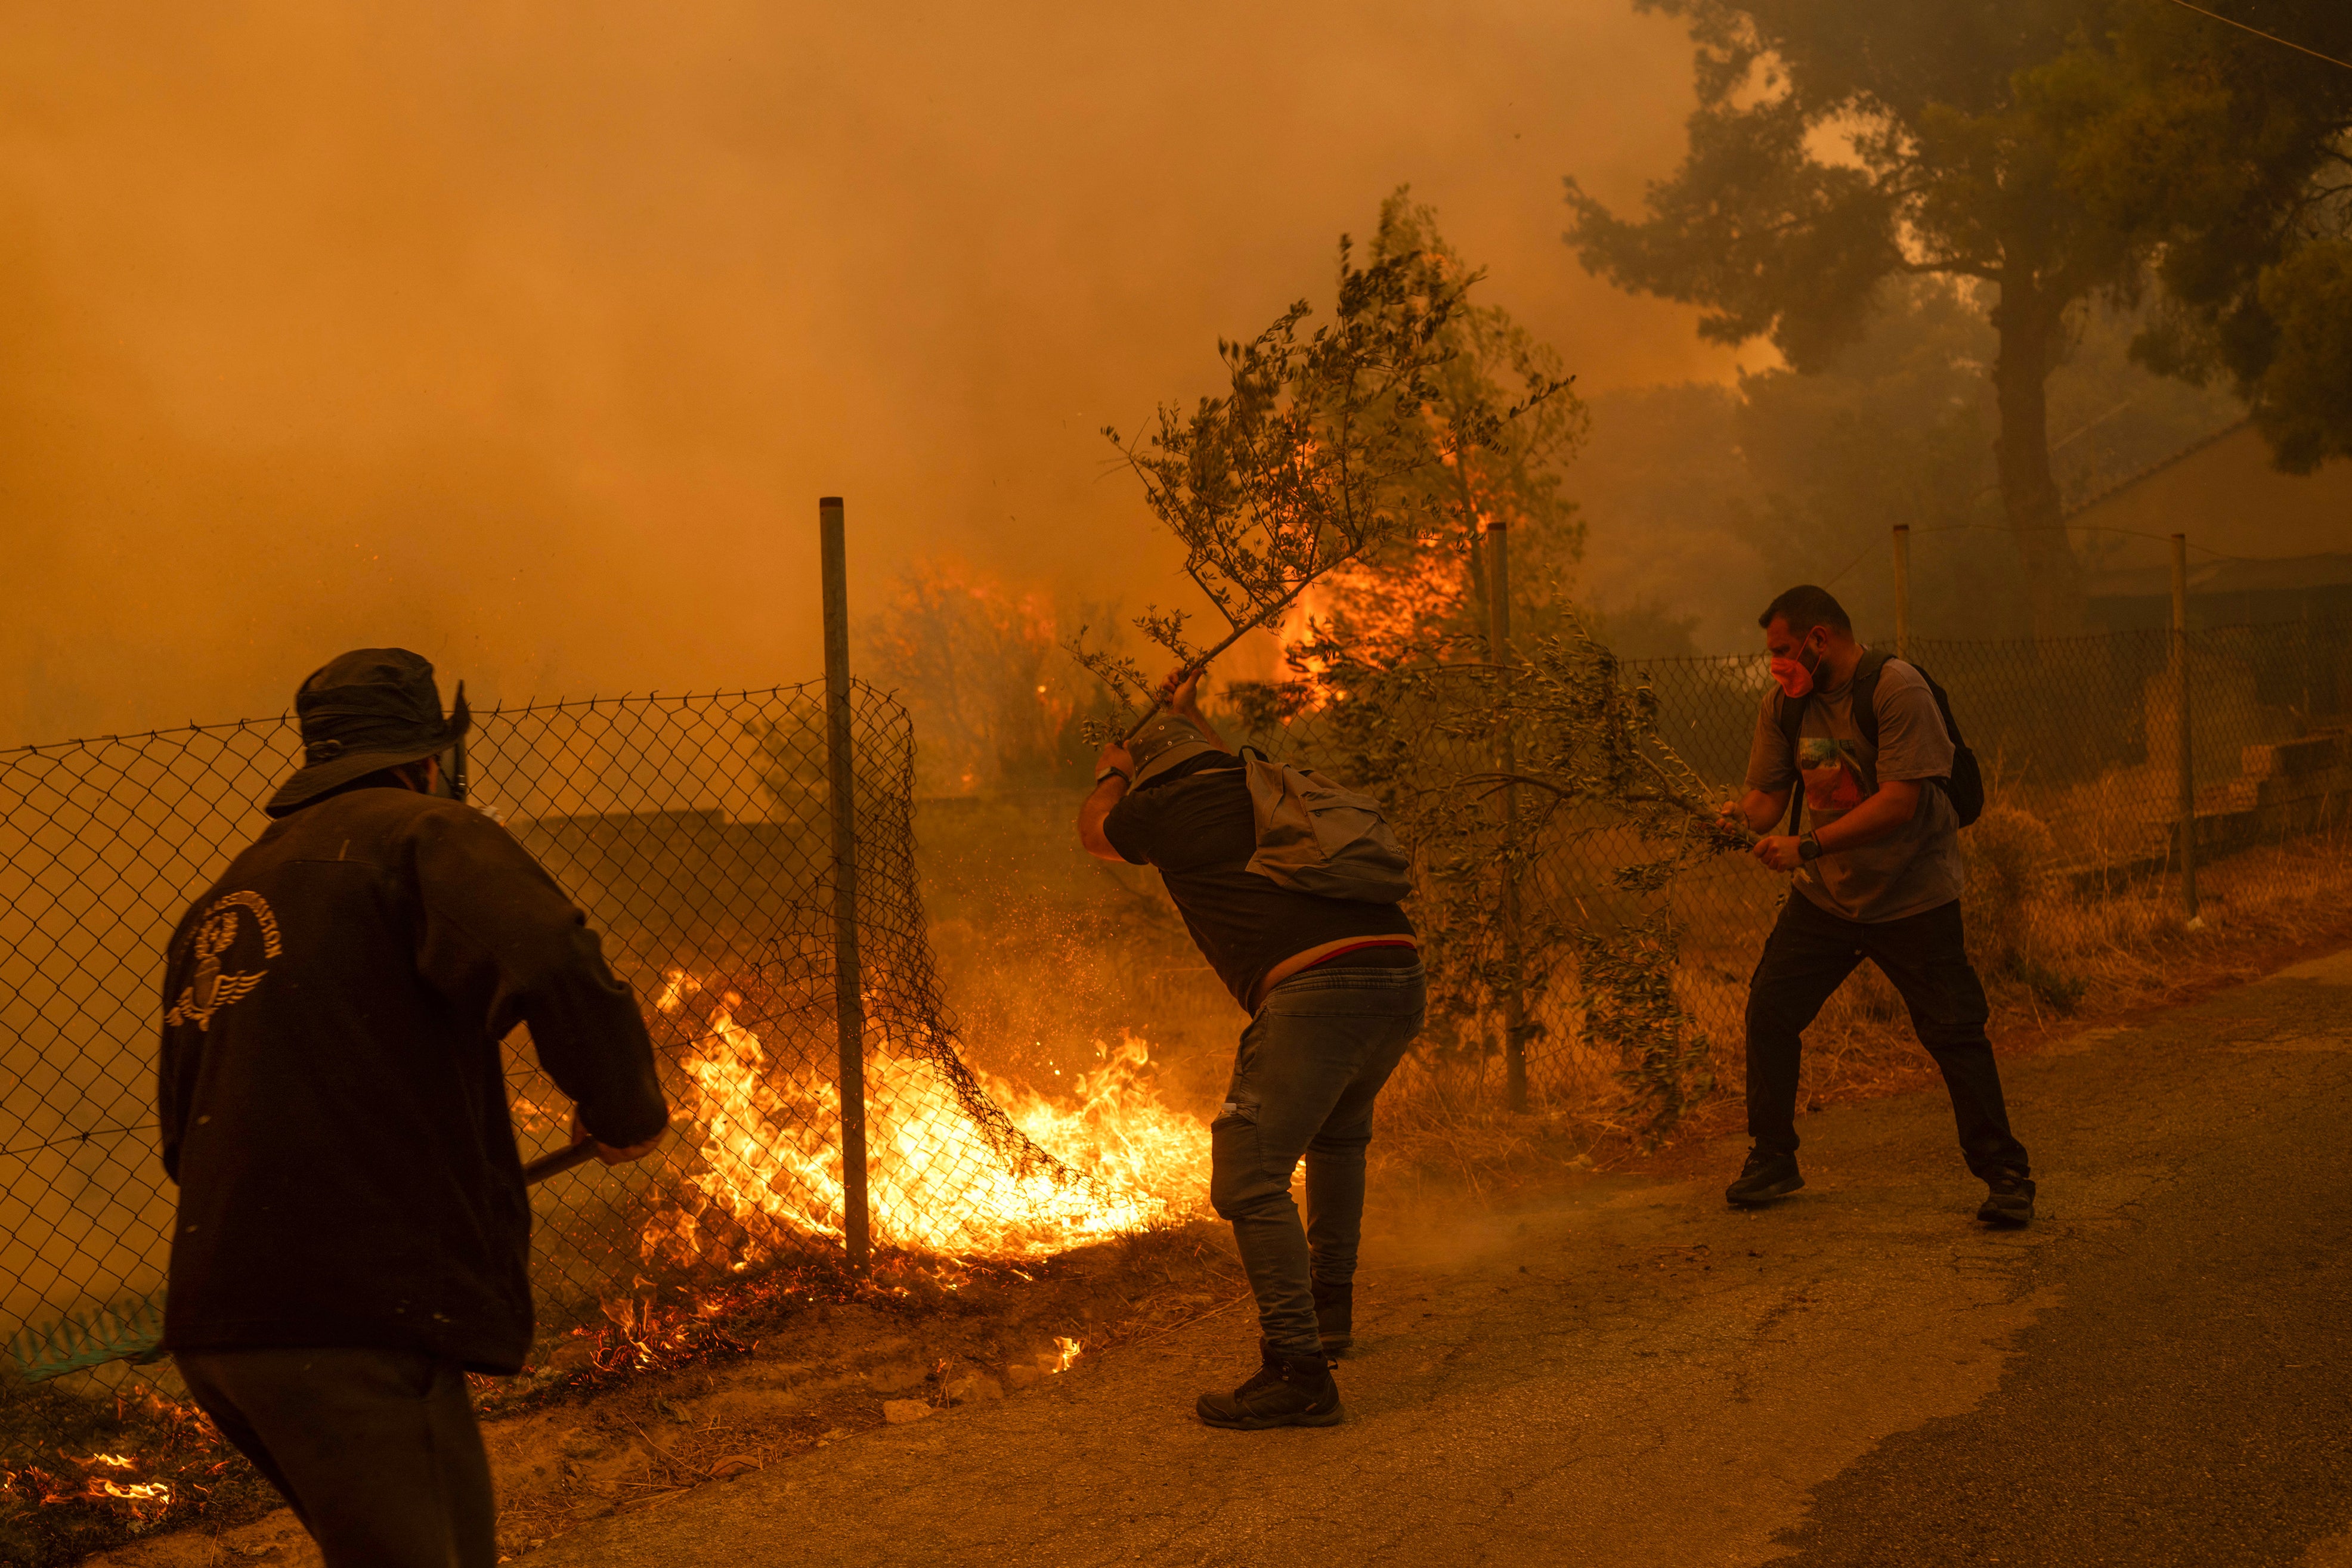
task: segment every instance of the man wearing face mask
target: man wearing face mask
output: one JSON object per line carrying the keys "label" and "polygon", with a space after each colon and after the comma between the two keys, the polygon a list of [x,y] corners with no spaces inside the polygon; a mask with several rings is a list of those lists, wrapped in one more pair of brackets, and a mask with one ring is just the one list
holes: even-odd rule
{"label": "man wearing face mask", "polygon": [[264,807],[273,822],[189,909],[167,946],[158,1098],[163,1164],[179,1188],[163,1334],[194,1399],[286,1498],[332,1568],[488,1568],[498,1560],[489,1472],[464,1374],[519,1371],[534,1331],[527,1267],[531,1215],[507,1101],[502,1038],[524,1022],[541,1065],[575,1104],[575,1134],[611,1165],[650,1153],[668,1119],[648,1035],[629,987],[611,972],[581,912],[504,829],[452,798],[438,761],[468,727],[463,698],[445,719],[430,664],[402,649],[357,649],[310,674],[295,695],[304,761]]}
{"label": "man wearing face mask", "polygon": [[[1952,1098],[1964,1159],[1989,1188],[1977,1218],[1991,1225],[2021,1226],[2032,1218],[2034,1191],[2026,1151],[2011,1134],[1986,1027],[1988,1003],[1965,949],[1959,898],[1965,878],[1948,789],[1956,746],[1926,678],[1907,662],[1870,654],[1872,679],[1856,682],[1866,657],[1842,607],[1825,590],[1807,584],[1782,592],[1760,616],[1775,681],[1759,711],[1742,797],[1724,811],[1761,836],[1752,852],[1761,863],[1795,879],[1752,979],[1746,1018],[1747,1102],[1752,1152],[1725,1196],[1734,1206],[1757,1207],[1803,1187],[1794,1122],[1802,1030],[1864,958],[1874,961],[1904,998],[1920,1040],[1937,1061]],[[1807,831],[1789,833],[1791,792],[1801,783]],[[1872,723],[1855,719],[1856,685],[1867,685]]]}

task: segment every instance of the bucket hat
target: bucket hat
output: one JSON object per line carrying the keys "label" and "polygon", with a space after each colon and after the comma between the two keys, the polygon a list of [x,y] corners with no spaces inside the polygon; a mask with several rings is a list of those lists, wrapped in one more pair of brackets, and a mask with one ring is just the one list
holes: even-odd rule
{"label": "bucket hat", "polygon": [[1137,768],[1133,784],[1138,788],[1192,758],[1220,749],[1203,737],[1200,729],[1190,722],[1171,713],[1153,716],[1125,746]]}
{"label": "bucket hat", "polygon": [[469,716],[461,684],[453,711],[445,718],[432,665],[419,655],[403,649],[358,649],[339,656],[309,676],[297,692],[295,706],[304,749],[304,765],[279,788],[264,808],[269,817],[283,817],[341,786],[375,771],[423,759],[451,748],[469,727]]}

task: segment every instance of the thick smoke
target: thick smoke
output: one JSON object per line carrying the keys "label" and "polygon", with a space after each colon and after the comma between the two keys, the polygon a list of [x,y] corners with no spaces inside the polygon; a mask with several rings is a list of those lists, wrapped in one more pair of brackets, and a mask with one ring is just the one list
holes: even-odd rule
{"label": "thick smoke", "polygon": [[1613,0],[1492,7],[1481,17],[1433,4],[1082,7],[461,5],[16,7],[1,26],[0,517],[10,570],[0,637],[0,744],[280,709],[299,675],[341,646],[404,643],[488,699],[790,680],[814,667],[814,498],[850,497],[858,593],[870,599],[907,559],[946,551],[1075,593],[1139,598],[1162,590],[1163,550],[1095,431],[1213,384],[1215,338],[1253,331],[1295,297],[1326,295],[1337,234],[1369,230],[1382,194],[1409,181],[1514,313],[1560,349],[1587,388],[1726,372],[1678,309],[1624,298],[1580,274],[1559,237],[1564,170],[1622,204],[1679,156],[1689,57],[1678,27]]}

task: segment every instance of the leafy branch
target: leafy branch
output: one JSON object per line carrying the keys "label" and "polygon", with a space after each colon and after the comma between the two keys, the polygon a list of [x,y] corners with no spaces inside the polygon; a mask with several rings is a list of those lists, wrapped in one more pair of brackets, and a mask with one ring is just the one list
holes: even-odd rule
{"label": "leafy branch", "polygon": [[[1442,1047],[1485,1049],[1490,1019],[1513,988],[1533,1007],[1570,964],[1585,1038],[1615,1051],[1647,1138],[1660,1138],[1711,1081],[1707,1043],[1674,989],[1676,924],[1665,892],[1696,862],[1753,843],[1746,829],[1722,821],[1708,786],[1660,736],[1655,693],[1570,612],[1552,630],[1520,641],[1508,664],[1485,659],[1484,640],[1469,633],[1429,635],[1407,649],[1366,650],[1334,638],[1316,639],[1296,651],[1324,706],[1318,726],[1338,748],[1334,768],[1373,792],[1416,857],[1422,889],[1413,907],[1432,988],[1433,1035]],[[1244,725],[1268,729],[1290,716],[1311,694],[1263,688],[1240,694]],[[1507,876],[1522,888],[1520,961],[1512,966],[1499,928],[1496,887]],[[1494,803],[1507,789],[1533,795],[1514,821]],[[1507,728],[1514,739],[1512,766],[1494,764],[1496,735]]]}
{"label": "leafy branch", "polygon": [[[1148,435],[1129,441],[1113,426],[1103,431],[1143,485],[1147,506],[1186,550],[1181,571],[1223,624],[1221,632],[1198,641],[1188,635],[1186,612],[1150,607],[1133,623],[1150,642],[1172,654],[1181,674],[1196,673],[1254,630],[1274,627],[1317,581],[1385,541],[1453,519],[1463,504],[1417,476],[1494,444],[1510,423],[1568,388],[1570,379],[1531,371],[1522,399],[1507,406],[1440,384],[1439,371],[1457,355],[1454,328],[1466,313],[1465,296],[1481,278],[1437,248],[1402,245],[1399,233],[1412,216],[1394,201],[1385,206],[1370,264],[1358,267],[1348,238],[1340,239],[1337,298],[1331,320],[1307,330],[1312,307],[1300,300],[1251,340],[1219,343],[1230,389],[1187,410],[1163,403]],[[1084,628],[1067,649],[1119,698],[1120,721],[1090,738],[1130,737],[1161,706],[1160,688],[1133,659],[1086,645]]]}

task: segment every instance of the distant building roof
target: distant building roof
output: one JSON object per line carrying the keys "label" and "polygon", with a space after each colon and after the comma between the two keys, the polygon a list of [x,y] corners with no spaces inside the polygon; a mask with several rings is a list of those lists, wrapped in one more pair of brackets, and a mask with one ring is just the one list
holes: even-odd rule
{"label": "distant building roof", "polygon": [[[2227,559],[2191,564],[2189,574],[2189,591],[2198,596],[2278,591],[2295,592],[2315,588],[2352,585],[2352,552],[2329,552],[2273,559]],[[2095,599],[2156,597],[2170,597],[2170,570],[2168,565],[2089,574],[2085,585],[2086,596]]]}
{"label": "distant building roof", "polygon": [[2215,445],[2239,432],[2252,428],[2251,418],[2243,418],[2221,428],[2113,485],[2106,489],[2070,508],[2063,516],[2068,523]]}
{"label": "distant building roof", "polygon": [[2091,569],[2085,587],[2092,599],[2169,597],[2169,535],[2184,533],[2189,544],[2191,591],[2201,596],[2305,592],[2352,583],[2352,461],[2333,461],[2305,476],[2283,473],[2273,465],[2268,442],[2250,421],[2240,421],[2179,451],[2071,511],[2064,519]]}

